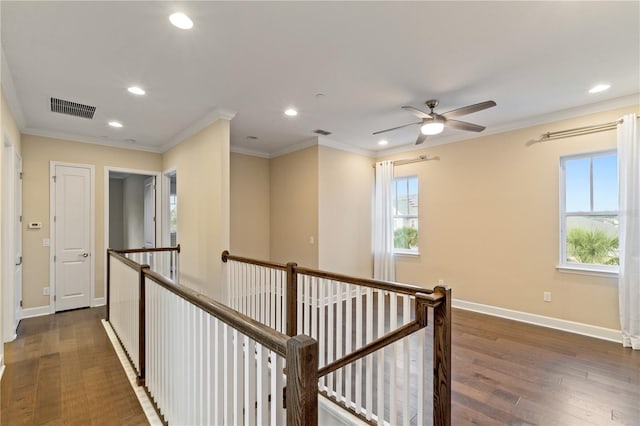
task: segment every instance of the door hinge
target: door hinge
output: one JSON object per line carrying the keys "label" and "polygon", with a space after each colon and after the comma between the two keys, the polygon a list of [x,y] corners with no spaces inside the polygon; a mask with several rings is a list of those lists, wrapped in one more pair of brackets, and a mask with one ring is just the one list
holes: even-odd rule
{"label": "door hinge", "polygon": [[23,172],[20,172],[19,175],[19,179],[21,179],[22,181],[23,177]]}
{"label": "door hinge", "polygon": [[54,295],[54,303],[56,300],[56,295]]}
{"label": "door hinge", "polygon": [[56,181],[56,176],[54,176],[56,175],[52,176],[52,178],[54,182],[55,184],[57,180]]}
{"label": "door hinge", "polygon": [[53,260],[55,263],[57,258],[56,255],[54,255]]}
{"label": "door hinge", "polygon": [[24,301],[20,300],[20,304],[19,305],[21,309],[23,306],[23,302]]}
{"label": "door hinge", "polygon": [[22,223],[23,218],[21,214],[19,217],[19,222]]}
{"label": "door hinge", "polygon": [[54,216],[53,219],[54,222],[56,222],[56,216]]}

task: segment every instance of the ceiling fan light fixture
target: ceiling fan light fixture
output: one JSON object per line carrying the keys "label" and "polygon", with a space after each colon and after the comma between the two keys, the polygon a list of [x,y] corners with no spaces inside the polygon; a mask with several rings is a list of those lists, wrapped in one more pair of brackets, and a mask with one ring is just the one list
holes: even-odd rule
{"label": "ceiling fan light fixture", "polygon": [[444,128],[444,122],[439,120],[434,119],[434,120],[429,121],[422,125],[420,130],[423,135],[434,135],[438,134],[442,132]]}

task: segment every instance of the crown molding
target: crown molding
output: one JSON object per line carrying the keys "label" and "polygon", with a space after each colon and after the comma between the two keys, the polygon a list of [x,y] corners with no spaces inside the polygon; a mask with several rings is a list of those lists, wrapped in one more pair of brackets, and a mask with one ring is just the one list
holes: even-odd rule
{"label": "crown molding", "polygon": [[230,148],[230,152],[233,153],[251,156],[269,159],[270,158],[271,158],[270,154],[265,152],[248,148],[242,147],[237,147],[232,145]]}
{"label": "crown molding", "polygon": [[388,149],[377,151],[374,158],[380,158],[395,154],[414,151],[418,151],[440,145],[474,139],[491,135],[560,121],[587,115],[636,105],[640,105],[640,93],[634,93],[629,95],[603,101],[557,111],[527,118],[489,128],[479,134],[475,133],[467,135],[462,134],[435,138],[431,140],[427,139],[427,143],[420,145],[408,144]]}
{"label": "crown molding", "polygon": [[53,131],[30,128],[25,128],[22,132],[23,134],[50,138],[61,140],[99,145],[123,149],[142,151],[156,153],[162,153],[162,151],[157,147],[146,145],[132,144],[124,142],[117,142],[104,139],[76,135]]}
{"label": "crown molding", "polygon": [[235,117],[236,112],[232,110],[221,108],[214,108],[214,109],[178,133],[166,144],[161,147],[161,152],[165,152],[182,142],[216,121],[220,119],[231,120]]}
{"label": "crown molding", "polygon": [[318,145],[327,147],[356,154],[367,157],[374,158],[376,154],[375,151],[373,151],[356,147],[340,142],[329,139],[325,137],[318,137]]}
{"label": "crown molding", "polygon": [[1,57],[0,80],[5,98],[20,131],[22,131],[26,126],[26,124],[23,111],[16,92],[11,72],[3,48],[1,48]]}
{"label": "crown molding", "polygon": [[313,138],[306,139],[294,144],[288,146],[282,149],[276,151],[270,154],[269,158],[274,158],[305,149],[314,146],[318,145],[318,137],[311,137]]}

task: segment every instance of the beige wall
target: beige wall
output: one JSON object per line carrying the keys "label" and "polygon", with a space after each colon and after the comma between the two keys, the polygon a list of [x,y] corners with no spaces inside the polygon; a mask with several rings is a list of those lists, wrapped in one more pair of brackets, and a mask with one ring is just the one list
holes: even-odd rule
{"label": "beige wall", "polygon": [[271,260],[277,262],[296,262],[302,266],[318,268],[318,147],[314,146],[309,148],[275,158],[270,161],[270,222],[271,226],[270,251]]}
{"label": "beige wall", "polygon": [[43,247],[42,240],[50,236],[49,209],[49,173],[50,161],[54,161],[95,165],[95,243],[93,251],[95,266],[95,298],[104,297],[104,246],[104,174],[105,166],[160,171],[162,163],[160,154],[151,153],[28,135],[24,135],[22,142],[23,164],[23,224],[33,221],[42,222],[42,228],[37,230],[23,228],[23,254],[24,258],[23,277],[23,302],[25,308],[38,307],[49,305],[49,296],[42,296],[42,288],[49,286],[49,247]]}
{"label": "beige wall", "polygon": [[[440,160],[396,167],[396,175],[419,175],[420,193],[420,257],[399,256],[397,262],[397,280],[432,287],[440,278],[452,287],[454,298],[619,330],[616,279],[560,272],[556,268],[559,257],[559,201],[558,190],[559,157],[567,155],[616,147],[616,132],[609,131],[526,146],[526,142],[539,137],[541,133],[613,121],[625,113],[640,109],[628,108],[430,148],[413,154],[425,153],[439,156]],[[552,291],[552,303],[543,302],[543,291]],[[407,153],[392,158],[407,158]]]}
{"label": "beige wall", "polygon": [[220,255],[223,250],[229,249],[229,156],[230,124],[228,120],[220,119],[163,154],[163,170],[175,168],[177,180],[177,221],[177,242],[181,245],[180,270],[181,282],[217,300],[226,301],[226,287]]}
{"label": "beige wall", "polygon": [[230,154],[230,252],[236,255],[265,260],[270,259],[269,251],[270,237],[270,188],[269,159],[233,153]]}
{"label": "beige wall", "polygon": [[319,150],[318,215],[319,228],[318,247],[319,256],[318,265],[320,269],[363,277],[372,277],[371,235],[372,205],[372,194],[374,171],[372,165],[375,161],[369,157],[321,146]]}

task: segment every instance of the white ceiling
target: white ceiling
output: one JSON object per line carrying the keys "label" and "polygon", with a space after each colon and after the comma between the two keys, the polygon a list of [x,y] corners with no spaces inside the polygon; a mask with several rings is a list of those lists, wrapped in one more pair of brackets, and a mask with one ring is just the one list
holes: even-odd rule
{"label": "white ceiling", "polygon": [[[231,124],[232,149],[273,155],[314,136],[313,130],[324,129],[333,132],[328,138],[353,149],[380,151],[374,131],[416,121],[414,117],[399,108],[403,105],[423,106],[426,99],[440,99],[439,113],[489,99],[497,101],[497,107],[461,118],[495,130],[542,115],[623,97],[632,104],[640,91],[640,2],[133,2],[1,2],[3,65],[3,86],[25,133],[59,136],[79,140],[161,151],[215,116],[236,112]],[[94,120],[88,120],[49,112],[50,96],[97,106]],[[418,125],[385,134],[389,150],[412,146],[418,133]],[[187,31],[170,26],[168,14],[181,10],[194,20],[194,29]],[[448,129],[428,141],[426,146],[476,134]],[[599,81],[613,85],[609,91],[591,96],[586,90]],[[125,90],[134,83],[146,88],[147,96],[135,97]],[[283,110],[291,105],[299,109],[299,117],[284,117]],[[106,124],[111,118],[123,121],[123,129],[113,129]]]}

